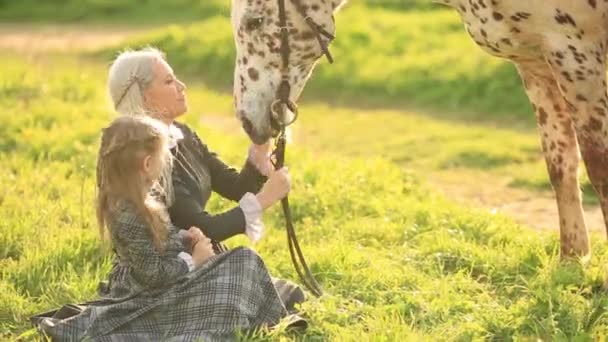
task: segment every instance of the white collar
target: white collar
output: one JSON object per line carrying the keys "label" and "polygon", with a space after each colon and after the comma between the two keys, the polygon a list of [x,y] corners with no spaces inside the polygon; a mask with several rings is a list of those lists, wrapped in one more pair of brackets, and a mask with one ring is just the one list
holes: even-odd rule
{"label": "white collar", "polygon": [[171,149],[177,146],[177,143],[184,138],[183,132],[176,126],[172,123],[169,127],[168,138],[169,136],[168,147]]}

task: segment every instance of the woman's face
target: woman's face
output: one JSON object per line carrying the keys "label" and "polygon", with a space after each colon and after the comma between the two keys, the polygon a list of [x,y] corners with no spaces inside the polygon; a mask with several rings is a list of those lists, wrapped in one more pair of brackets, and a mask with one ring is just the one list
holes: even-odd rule
{"label": "woman's face", "polygon": [[172,69],[165,60],[159,58],[155,62],[153,67],[154,77],[152,82],[144,92],[144,96],[146,108],[151,111],[160,114],[163,121],[171,121],[185,113],[188,109],[185,91],[186,87],[185,84],[178,80],[175,76]]}

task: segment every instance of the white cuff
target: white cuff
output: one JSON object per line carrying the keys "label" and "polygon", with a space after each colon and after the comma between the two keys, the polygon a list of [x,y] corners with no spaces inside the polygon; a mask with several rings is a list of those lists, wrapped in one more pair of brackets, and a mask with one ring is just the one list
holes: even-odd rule
{"label": "white cuff", "polygon": [[261,219],[262,213],[262,208],[256,196],[249,192],[243,196],[239,202],[239,205],[243,212],[245,217],[246,225],[245,233],[249,238],[254,243],[258,241],[262,236],[263,231],[264,227],[263,223]]}
{"label": "white cuff", "polygon": [[188,268],[190,272],[194,270],[195,266],[194,265],[193,259],[191,255],[185,252],[180,252],[178,255],[178,257],[185,261],[188,266]]}
{"label": "white cuff", "polygon": [[263,176],[268,176],[273,169],[273,166],[270,160],[270,155],[262,156],[257,153],[254,147],[250,146],[248,153],[248,159],[256,168]]}

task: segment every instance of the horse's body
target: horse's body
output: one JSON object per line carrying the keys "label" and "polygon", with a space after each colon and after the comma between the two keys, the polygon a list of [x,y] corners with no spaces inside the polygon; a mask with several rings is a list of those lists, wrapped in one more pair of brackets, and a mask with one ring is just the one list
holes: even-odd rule
{"label": "horse's body", "polygon": [[[528,96],[536,114],[548,171],[556,196],[560,220],[561,250],[563,256],[586,256],[590,253],[588,235],[583,213],[578,179],[579,151],[583,158],[591,181],[598,195],[606,222],[608,211],[608,104],[605,73],[608,19],[608,0],[437,0],[458,10],[469,34],[481,48],[490,54],[510,60],[517,66]],[[232,0],[232,19],[237,49],[234,92],[236,109],[245,130],[254,141],[263,141],[271,135],[270,108],[281,80],[280,33],[278,22],[278,1],[244,0]],[[292,87],[291,100],[296,101],[323,50],[303,17],[307,16],[332,34],[335,30],[333,14],[346,0],[285,0],[292,58],[289,62],[288,80]],[[305,15],[299,15],[293,4],[298,4],[306,9]]]}

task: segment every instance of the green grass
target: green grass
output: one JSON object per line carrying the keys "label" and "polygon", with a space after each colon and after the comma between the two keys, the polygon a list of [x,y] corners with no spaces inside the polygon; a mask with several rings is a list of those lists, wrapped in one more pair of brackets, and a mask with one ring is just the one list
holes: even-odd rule
{"label": "green grass", "polygon": [[112,23],[149,25],[153,23],[158,24],[170,22],[186,22],[204,19],[209,16],[224,13],[228,16],[229,10],[229,1],[215,0],[176,0],[159,2],[155,1],[143,1],[133,0],[127,1],[105,0],[47,0],[43,1],[31,0],[16,1],[8,0],[0,0],[0,21],[10,23],[26,22],[31,23]]}
{"label": "green grass", "polygon": [[[298,142],[316,151],[325,151],[346,156],[364,158],[370,156],[378,156],[408,168],[426,174],[458,174],[465,178],[470,178],[479,173],[487,173],[501,179],[506,179],[510,186],[522,188],[532,191],[552,191],[538,137],[535,130],[506,128],[495,124],[474,124],[470,121],[452,120],[441,120],[418,113],[392,110],[365,110],[335,107],[322,103],[313,103],[301,112],[300,120],[294,131]],[[586,174],[585,168],[581,165],[579,178],[582,186],[584,203],[590,205],[597,204],[597,199]]]}
{"label": "green grass", "polygon": [[[533,233],[503,217],[455,205],[428,189],[417,173],[408,172],[388,160],[392,155],[349,157],[349,152],[318,157],[307,146],[290,146],[288,157],[294,184],[291,199],[295,223],[309,263],[328,294],[320,300],[312,299],[302,307],[311,320],[311,328],[302,336],[280,330],[256,339],[355,340],[449,340],[533,338],[584,341],[608,333],[607,295],[602,287],[608,251],[601,238],[594,237],[594,258],[586,268],[577,264],[561,265],[558,261],[557,235]],[[94,299],[96,285],[110,270],[110,254],[99,245],[93,214],[94,164],[99,129],[108,122],[110,116],[103,89],[106,64],[67,57],[45,56],[45,60],[23,60],[19,57],[3,56],[0,96],[2,127],[0,131],[0,218],[0,338],[33,340],[35,335],[26,322],[28,316],[66,303]],[[186,119],[221,156],[233,164],[241,164],[248,143],[242,134],[227,135],[200,126],[200,117],[212,111],[229,112],[230,98],[194,82],[189,89],[192,110]],[[265,216],[267,235],[257,247],[274,276],[296,279],[289,261],[281,213],[275,208]],[[395,144],[416,149],[424,135],[414,130],[430,132],[428,151],[417,151],[419,156],[430,155],[440,146],[454,146],[465,151],[474,151],[455,124],[453,136],[432,135],[445,123],[434,124],[427,118],[399,123],[394,129],[412,126]],[[440,157],[416,158],[421,166],[450,167],[451,163],[472,163],[486,169],[503,167],[504,160],[533,158],[534,152],[513,151],[496,146],[491,157],[475,158],[475,153],[441,152]],[[356,148],[358,114],[344,128],[323,119],[336,120],[350,110],[304,105],[302,126],[314,122],[336,128],[345,148]],[[480,129],[479,138],[511,140],[517,135],[490,134]],[[209,206],[212,213],[230,205],[215,197]],[[230,241],[233,246],[247,242],[242,237]],[[393,114],[369,112],[384,119]],[[532,144],[531,140],[523,139],[522,145]]]}

